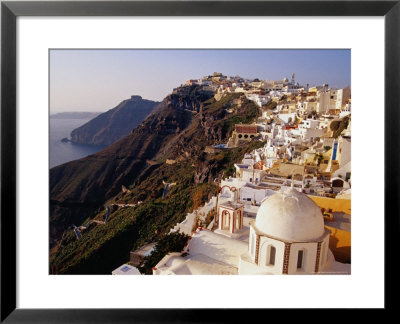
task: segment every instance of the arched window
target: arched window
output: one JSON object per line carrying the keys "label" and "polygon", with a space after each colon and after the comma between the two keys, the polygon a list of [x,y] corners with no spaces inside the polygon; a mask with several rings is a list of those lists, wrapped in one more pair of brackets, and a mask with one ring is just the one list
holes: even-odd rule
{"label": "arched window", "polygon": [[267,265],[273,265],[275,264],[276,248],[274,246],[270,245],[267,250]]}
{"label": "arched window", "polygon": [[240,212],[240,210],[236,212],[235,227],[235,229],[239,230],[240,228],[241,210]]}
{"label": "arched window", "polygon": [[297,269],[301,269],[303,268],[303,264],[304,250],[299,250],[298,252],[297,265]]}
{"label": "arched window", "polygon": [[223,224],[222,229],[228,229],[229,231],[230,223],[230,213],[228,211],[224,210],[222,213],[223,220],[222,221],[222,226]]}

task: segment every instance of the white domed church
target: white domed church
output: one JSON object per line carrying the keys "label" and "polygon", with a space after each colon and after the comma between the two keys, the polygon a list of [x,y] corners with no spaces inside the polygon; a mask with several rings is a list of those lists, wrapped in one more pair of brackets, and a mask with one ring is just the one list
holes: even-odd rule
{"label": "white domed church", "polygon": [[[251,217],[246,219],[247,226],[243,226],[242,231],[248,231],[248,235],[235,236],[227,229],[222,230],[219,223],[219,229],[213,231],[200,228],[193,233],[184,251],[167,254],[153,269],[153,275],[204,274],[284,274],[350,274],[350,264],[345,264],[335,261],[333,254],[329,248],[330,231],[324,225],[323,216],[320,209],[311,198],[293,188],[289,188],[283,191],[279,191],[265,199],[259,208],[255,219]],[[219,222],[225,222],[222,217]],[[238,223],[243,225],[243,219]],[[224,207],[224,203],[218,206]]]}
{"label": "white domed church", "polygon": [[238,270],[239,274],[314,274],[319,273],[330,266],[334,258],[329,248],[329,241],[330,231],[324,227],[323,216],[319,208],[309,197],[293,188],[284,191],[280,191],[264,200],[257,213],[256,219],[250,222],[249,239],[249,245],[248,252],[243,254],[239,258],[239,265]]}

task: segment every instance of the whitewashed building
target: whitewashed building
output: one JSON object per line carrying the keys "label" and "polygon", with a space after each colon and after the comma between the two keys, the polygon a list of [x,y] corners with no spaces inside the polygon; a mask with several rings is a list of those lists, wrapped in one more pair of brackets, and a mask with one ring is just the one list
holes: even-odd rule
{"label": "whitewashed building", "polygon": [[328,271],[334,259],[333,255],[329,248],[330,231],[324,227],[323,216],[319,207],[309,198],[295,189],[291,188],[279,192],[266,199],[260,207],[255,220],[250,222],[249,243],[248,251],[240,256],[239,267],[239,274],[314,274]]}
{"label": "whitewashed building", "polygon": [[249,100],[253,101],[260,107],[267,104],[271,99],[270,96],[266,95],[254,94],[247,94],[246,97]]}
{"label": "whitewashed building", "polygon": [[141,274],[137,268],[132,266],[128,264],[124,264],[112,271],[112,275],[141,275]]}

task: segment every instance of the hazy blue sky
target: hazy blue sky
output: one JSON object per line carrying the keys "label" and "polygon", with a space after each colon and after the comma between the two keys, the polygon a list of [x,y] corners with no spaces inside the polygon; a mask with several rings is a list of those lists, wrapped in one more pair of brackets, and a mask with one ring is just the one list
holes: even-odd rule
{"label": "hazy blue sky", "polygon": [[351,57],[350,50],[50,50],[50,106],[51,112],[73,111],[97,111],[101,112],[114,108],[117,104],[133,95],[140,95],[146,99],[161,101],[167,95],[176,87],[183,83],[188,79],[196,79],[214,72],[220,72],[229,76],[239,75],[245,78],[254,78],[274,80],[281,80],[285,77],[290,78],[293,71],[296,76],[296,81],[301,84],[320,85],[326,82],[329,86],[339,88],[350,85],[351,75]]}

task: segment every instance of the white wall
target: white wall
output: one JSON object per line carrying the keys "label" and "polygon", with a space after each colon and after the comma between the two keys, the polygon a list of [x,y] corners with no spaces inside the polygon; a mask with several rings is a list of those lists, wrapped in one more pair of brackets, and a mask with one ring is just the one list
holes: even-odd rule
{"label": "white wall", "polygon": [[330,233],[327,233],[327,234],[323,241],[321,245],[320,259],[319,266],[319,270],[321,271],[328,263],[329,242],[330,237]]}
{"label": "white wall", "polygon": [[340,165],[343,166],[349,162],[351,161],[351,140],[345,139],[346,138],[341,138],[339,141],[338,153],[336,153],[340,155]]}
{"label": "white wall", "polygon": [[242,180],[249,182],[255,182],[257,178],[259,183],[261,180],[262,175],[265,174],[265,171],[257,169],[242,169]]}
{"label": "white wall", "polygon": [[296,114],[297,113],[290,113],[286,114],[279,114],[278,117],[280,119],[286,123],[288,123],[290,118],[291,118],[291,122],[294,122]]}
{"label": "white wall", "polygon": [[332,174],[332,178],[337,177],[341,177],[344,181],[346,178],[346,173],[351,172],[351,161],[341,167]]}
{"label": "white wall", "polygon": [[251,226],[250,225],[249,236],[249,242],[248,251],[250,256],[253,261],[254,262],[255,262],[255,258],[256,242],[256,238],[257,236],[253,227]]}
{"label": "white wall", "polygon": [[[315,271],[316,258],[317,248],[318,242],[313,242],[311,243],[294,243],[291,245],[289,259],[288,274],[307,274],[314,273]],[[302,269],[297,269],[298,253],[299,250],[304,250],[303,257],[303,265]]]}
{"label": "white wall", "polygon": [[320,137],[326,133],[326,129],[303,129],[301,132],[304,140],[308,140],[312,138],[315,139],[316,137]]}
{"label": "white wall", "polygon": [[247,187],[242,187],[240,190],[240,200],[245,201],[250,201],[247,199],[251,199],[252,202],[255,202],[260,203],[263,199],[269,195],[270,195],[267,189],[259,189],[253,188],[246,186]]}
{"label": "white wall", "polygon": [[[283,268],[284,253],[285,245],[283,242],[269,238],[264,236],[260,236],[259,254],[258,263],[259,267],[264,269],[269,272],[276,274],[282,274]],[[275,265],[267,265],[269,259],[269,255],[268,246],[273,245],[276,249],[275,260]]]}
{"label": "white wall", "polygon": [[325,114],[328,110],[329,109],[330,95],[330,91],[326,92],[320,92],[319,97],[318,108],[318,112],[321,116],[321,114]]}

